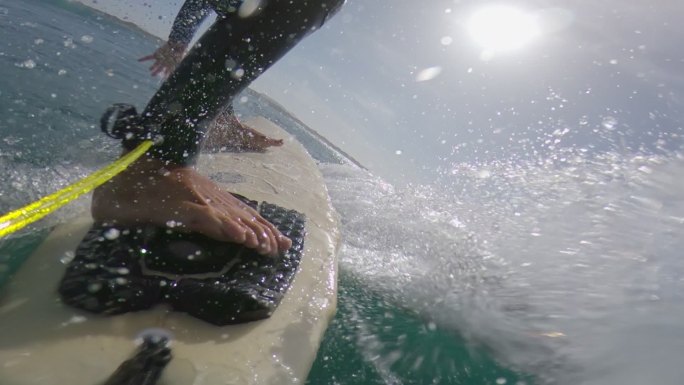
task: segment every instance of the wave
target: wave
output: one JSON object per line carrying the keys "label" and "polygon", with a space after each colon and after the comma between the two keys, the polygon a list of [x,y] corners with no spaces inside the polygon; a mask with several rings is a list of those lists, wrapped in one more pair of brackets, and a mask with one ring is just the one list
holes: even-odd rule
{"label": "wave", "polygon": [[[523,164],[456,165],[450,183],[439,186],[414,185],[399,189],[362,170],[336,165],[321,165],[335,207],[340,212],[345,237],[340,259],[340,269],[355,275],[389,299],[469,338],[472,342],[489,348],[501,360],[534,374],[543,383],[580,383],[613,384],[637,376],[645,382],[674,384],[679,370],[676,362],[684,331],[677,321],[684,312],[684,263],[678,255],[684,244],[681,235],[684,225],[684,158],[678,154],[627,157],[612,153],[594,157],[577,157],[560,163]],[[662,353],[654,356],[645,353],[654,349]]]}

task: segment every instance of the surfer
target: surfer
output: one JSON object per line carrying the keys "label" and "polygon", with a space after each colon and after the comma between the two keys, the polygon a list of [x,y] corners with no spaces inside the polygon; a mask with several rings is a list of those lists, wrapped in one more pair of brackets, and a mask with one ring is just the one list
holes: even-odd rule
{"label": "surfer", "polygon": [[[153,53],[139,59],[140,62],[153,60],[150,70],[152,76],[161,75],[166,78],[172,73],[182,59],[193,37],[202,23],[212,11],[212,7],[205,1],[190,0],[185,2],[174,21],[168,40]],[[247,151],[264,152],[268,147],[277,146],[282,146],[283,140],[268,137],[241,123],[235,115],[232,103],[228,103],[220,111],[215,119],[211,122],[206,134],[203,145],[203,150],[214,151],[233,151],[238,152]],[[231,15],[235,18],[235,12]]]}
{"label": "surfer", "polygon": [[[229,105],[234,97],[311,32],[318,28],[339,9],[345,0],[320,0],[310,1],[272,0],[265,2],[254,0],[187,0],[180,11],[201,20],[209,8],[218,14],[217,20],[192,48],[151,99],[140,117],[141,125],[159,136],[162,140],[126,170],[96,190],[93,195],[92,214],[96,221],[112,221],[122,224],[149,223],[202,234],[218,240],[243,244],[265,255],[277,255],[290,248],[292,242],[254,210],[206,177],[198,173],[194,166],[197,155],[205,138],[206,124],[217,116],[223,106]],[[123,141],[124,151],[129,151],[141,142],[141,138],[127,136]],[[184,24],[194,31],[199,23]]]}

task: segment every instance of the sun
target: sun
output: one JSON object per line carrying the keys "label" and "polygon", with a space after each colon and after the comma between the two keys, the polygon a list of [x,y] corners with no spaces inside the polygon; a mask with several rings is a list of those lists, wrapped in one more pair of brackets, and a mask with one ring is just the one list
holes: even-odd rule
{"label": "sun", "polygon": [[486,53],[492,54],[510,51],[521,48],[540,35],[540,29],[535,16],[512,6],[500,5],[492,5],[480,9],[474,12],[468,21],[467,28],[469,33],[476,43],[480,45]]}

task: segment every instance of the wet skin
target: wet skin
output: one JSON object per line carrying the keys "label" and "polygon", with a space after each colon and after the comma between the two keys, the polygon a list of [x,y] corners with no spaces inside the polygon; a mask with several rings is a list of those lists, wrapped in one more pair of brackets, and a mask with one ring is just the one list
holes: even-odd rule
{"label": "wet skin", "polygon": [[150,223],[160,226],[172,227],[176,230],[199,233],[218,240],[239,243],[256,250],[261,254],[274,256],[285,252],[291,245],[291,241],[280,233],[274,226],[259,215],[256,211],[239,200],[206,177],[198,173],[193,167],[166,165],[161,161],[148,156],[143,156],[124,171],[94,191],[91,210],[93,218],[97,221],[112,221],[119,224],[131,224]]}

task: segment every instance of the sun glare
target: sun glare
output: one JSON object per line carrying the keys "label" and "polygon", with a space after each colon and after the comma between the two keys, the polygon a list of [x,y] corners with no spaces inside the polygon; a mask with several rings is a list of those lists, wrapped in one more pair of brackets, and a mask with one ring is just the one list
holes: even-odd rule
{"label": "sun glare", "polygon": [[497,5],[478,9],[470,18],[468,24],[468,30],[472,38],[483,48],[485,52],[490,54],[514,50],[522,47],[534,39],[541,33],[536,18],[532,15],[510,6]]}

